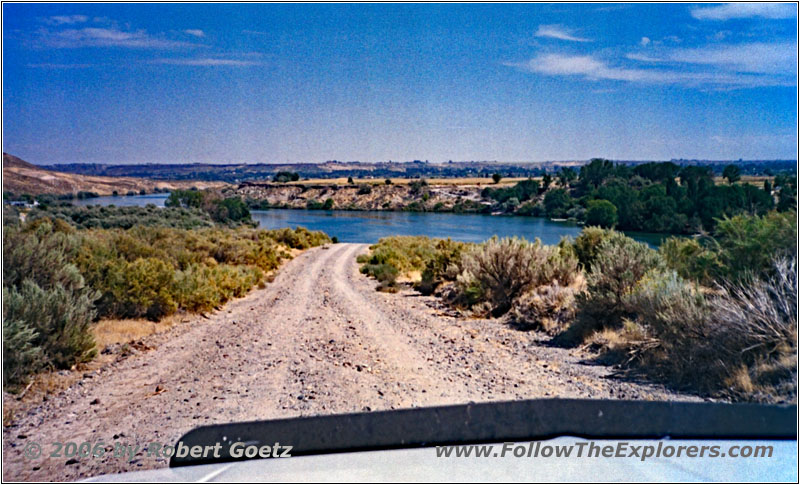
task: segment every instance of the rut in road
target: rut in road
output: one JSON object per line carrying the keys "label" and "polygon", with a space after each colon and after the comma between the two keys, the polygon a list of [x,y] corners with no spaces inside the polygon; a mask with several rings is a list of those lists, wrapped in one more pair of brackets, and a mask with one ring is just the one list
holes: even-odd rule
{"label": "rut in road", "polygon": [[[394,294],[377,293],[374,282],[359,273],[355,257],[369,248],[365,244],[338,244],[306,251],[285,265],[271,284],[229,304],[209,317],[197,316],[145,341],[149,349],[118,360],[40,404],[3,431],[3,466],[5,480],[71,480],[94,475],[167,466],[167,458],[146,455],[148,442],[174,443],[181,435],[200,425],[307,415],[341,413],[480,401],[549,397],[613,398],[675,400],[695,398],[672,394],[659,387],[609,379],[607,367],[583,364],[584,353],[543,346],[540,334],[515,331],[496,321],[454,318],[441,313],[434,298],[421,296],[409,290]],[[100,458],[81,458],[74,462],[62,457],[25,460],[22,449],[29,440],[45,444],[56,442],[124,443],[142,448],[131,463],[107,454]]]}

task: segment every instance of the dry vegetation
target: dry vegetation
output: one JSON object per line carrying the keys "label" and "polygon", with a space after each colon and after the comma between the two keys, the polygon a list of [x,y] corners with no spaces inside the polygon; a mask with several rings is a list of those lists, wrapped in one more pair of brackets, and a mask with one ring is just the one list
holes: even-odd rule
{"label": "dry vegetation", "polygon": [[49,194],[59,195],[74,194],[81,192],[103,195],[111,195],[115,193],[122,195],[132,192],[138,194],[142,191],[149,193],[156,191],[165,191],[195,187],[199,189],[224,187],[229,184],[220,182],[198,181],[160,181],[129,177],[111,177],[82,175],[46,170],[8,154],[3,153],[3,191],[15,194],[28,194],[32,195]]}
{"label": "dry vegetation", "polygon": [[672,239],[659,252],[614,231],[588,227],[574,242],[564,240],[557,247],[518,239],[492,239],[478,245],[415,237],[384,238],[360,259],[363,271],[379,280],[378,290],[394,291],[399,277],[420,271],[422,276],[414,285],[422,292],[437,294],[465,315],[498,317],[520,330],[539,329],[552,337],[555,344],[595,349],[598,360],[618,365],[623,374],[641,376],[671,385],[678,389],[735,400],[767,402],[796,402],[797,313],[796,244],[797,233],[794,212],[738,217],[721,221],[713,239],[700,246],[694,240]]}
{"label": "dry vegetation", "polygon": [[[137,337],[158,330],[159,325],[147,325],[141,320],[119,322],[118,319],[144,319],[156,322],[178,311],[207,312],[234,298],[242,297],[255,285],[264,285],[281,262],[291,258],[294,251],[331,242],[325,234],[302,229],[259,230],[244,226],[236,228],[217,226],[192,229],[137,225],[127,229],[76,229],[74,219],[49,218],[41,215],[24,223],[12,217],[3,220],[3,317],[4,387],[13,390],[24,386],[31,374],[44,369],[63,369],[93,360],[97,353],[97,337],[103,342]],[[99,318],[112,319],[96,324]]]}

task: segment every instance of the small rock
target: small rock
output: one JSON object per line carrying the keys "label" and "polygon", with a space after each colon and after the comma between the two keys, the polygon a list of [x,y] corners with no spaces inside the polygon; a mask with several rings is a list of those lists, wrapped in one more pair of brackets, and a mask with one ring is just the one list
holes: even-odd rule
{"label": "small rock", "polygon": [[78,463],[78,460],[74,458],[70,458],[72,459],[67,460],[65,464],[66,465],[73,465]]}
{"label": "small rock", "polygon": [[94,400],[90,402],[90,405],[96,405],[100,404],[100,402],[99,398],[95,398]]}

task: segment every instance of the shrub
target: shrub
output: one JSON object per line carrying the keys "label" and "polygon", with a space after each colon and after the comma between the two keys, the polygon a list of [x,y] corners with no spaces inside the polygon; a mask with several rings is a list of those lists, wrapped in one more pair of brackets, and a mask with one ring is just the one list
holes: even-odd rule
{"label": "shrub", "polygon": [[273,178],[273,182],[284,183],[291,181],[298,181],[300,177],[298,173],[294,172],[286,171],[279,171]]}
{"label": "shrub", "polygon": [[697,281],[703,284],[711,284],[714,277],[722,272],[722,267],[716,252],[703,246],[700,242],[694,239],[671,237],[661,243],[658,250],[668,267],[674,269],[681,277]]}
{"label": "shrub", "polygon": [[770,276],[724,284],[721,288],[722,294],[710,302],[709,331],[720,361],[724,362],[724,372],[727,378],[726,383],[735,395],[761,401],[796,400],[797,371],[796,367],[797,347],[797,275],[795,259],[779,259],[774,265]]}
{"label": "shrub", "polygon": [[790,402],[796,398],[797,312],[797,281],[794,261],[783,260],[775,264],[774,276],[722,284],[717,293],[706,297],[694,286],[672,271],[655,270],[649,273],[640,281],[630,298],[630,308],[636,315],[635,324],[629,321],[628,327],[616,337],[616,351],[623,350],[624,362],[639,372],[677,387],[731,398],[771,402]]}
{"label": "shrub", "polygon": [[797,217],[795,212],[771,212],[761,217],[741,215],[720,220],[716,226],[715,237],[720,246],[719,254],[720,260],[725,268],[725,276],[737,279],[745,278],[752,273],[766,276],[774,269],[773,261],[781,258],[796,257],[797,237]]}
{"label": "shrub", "polygon": [[[4,314],[3,319],[3,387],[8,388],[17,384],[24,383],[30,373],[35,372],[43,367],[45,359],[41,348],[36,343],[39,335],[34,328],[23,321],[9,318]],[[3,299],[8,305],[12,297],[7,288],[3,288]]]}
{"label": "shrub", "polygon": [[448,238],[447,240],[437,240],[434,254],[427,261],[421,275],[421,281],[414,287],[423,294],[430,294],[434,292],[439,285],[446,281],[455,281],[459,271],[458,266],[461,261],[463,252],[468,248],[467,244],[462,242],[454,241]]}
{"label": "shrub", "polygon": [[154,258],[139,258],[131,262],[119,261],[111,266],[103,286],[104,294],[101,300],[101,313],[126,318],[146,317],[152,320],[156,320],[172,313],[178,308],[170,290],[174,287],[174,268],[163,260]]}
{"label": "shrub", "polygon": [[[12,352],[12,359],[9,377],[4,376],[4,384],[21,383],[28,374],[37,370],[42,366],[52,366],[58,368],[69,368],[73,363],[86,361],[94,357],[94,342],[88,328],[95,315],[93,302],[96,297],[92,291],[70,290],[59,284],[47,289],[42,288],[30,279],[26,279],[19,288],[4,288],[4,301],[3,310],[4,330],[13,341],[21,342],[23,346]],[[33,367],[14,367],[29,364]]]}
{"label": "shrub", "polygon": [[87,327],[94,317],[93,302],[98,296],[85,286],[83,278],[71,261],[80,240],[73,234],[74,230],[64,222],[40,219],[12,227],[3,227],[3,288],[4,349],[8,350],[9,361],[3,364],[9,375],[4,374],[4,385],[22,383],[30,373],[42,367],[66,367],[91,357],[93,344]]}
{"label": "shrub", "polygon": [[613,237],[617,238],[622,237],[621,233],[597,227],[588,226],[584,228],[574,242],[574,247],[575,253],[582,267],[587,271],[590,269],[597,256],[601,243]]}
{"label": "shrub", "polygon": [[574,288],[562,286],[556,283],[552,285],[546,285],[525,293],[515,301],[509,314],[511,323],[520,330],[541,329],[551,335],[555,335],[564,331],[569,323],[573,322],[576,312],[575,296],[577,292]]}
{"label": "shrub", "polygon": [[359,185],[359,187],[357,191],[357,195],[367,195],[372,193],[372,189],[371,185],[367,184],[361,184],[363,185]]}
{"label": "shrub", "polygon": [[283,244],[293,249],[306,249],[322,245],[331,242],[330,236],[320,231],[311,231],[301,226],[299,226],[294,229],[288,228],[279,229],[264,231],[259,231],[279,244]]}
{"label": "shrub", "polygon": [[423,179],[413,181],[409,185],[411,194],[417,195],[422,193],[423,191],[428,185],[427,180]]}
{"label": "shrub", "polygon": [[519,238],[509,238],[499,239],[495,237],[470,250],[464,255],[462,263],[463,268],[458,280],[464,291],[475,291],[476,284],[489,306],[493,316],[504,315],[511,307],[513,300],[528,289],[548,283],[561,271],[555,271],[552,262],[556,260],[554,254],[557,250],[542,245],[538,239],[533,244]]}
{"label": "shrub", "polygon": [[419,236],[393,236],[379,239],[378,244],[371,246],[369,255],[360,255],[357,262],[376,265],[387,264],[397,269],[398,274],[406,274],[424,270],[427,263],[435,254],[435,248],[438,240]]}
{"label": "shrub", "polygon": [[65,221],[79,229],[98,228],[120,228],[127,229],[136,225],[172,227],[188,229],[214,226],[213,222],[208,214],[200,209],[179,207],[167,207],[159,209],[154,206],[140,207],[135,206],[125,207],[97,206],[49,206],[45,211],[41,207],[30,211],[28,219],[33,220],[42,218],[57,219]]}
{"label": "shrub", "polygon": [[578,313],[576,320],[561,337],[565,343],[576,343],[581,342],[595,331],[608,327],[614,328],[621,326],[623,318],[631,316],[631,310],[628,304],[628,298],[639,281],[647,272],[663,264],[657,252],[649,248],[646,244],[639,242],[615,232],[597,246],[597,253],[587,275],[587,291],[577,297]]}

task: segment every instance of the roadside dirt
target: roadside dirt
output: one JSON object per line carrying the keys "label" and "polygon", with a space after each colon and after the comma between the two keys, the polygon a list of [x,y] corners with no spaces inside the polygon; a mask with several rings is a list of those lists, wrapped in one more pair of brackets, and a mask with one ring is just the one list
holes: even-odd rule
{"label": "roadside dirt", "polygon": [[[518,332],[496,321],[454,318],[432,298],[407,291],[390,295],[374,291],[375,282],[358,273],[356,255],[367,250],[367,245],[341,244],[306,251],[281,269],[274,282],[206,317],[196,316],[164,333],[146,338],[137,351],[87,375],[66,390],[33,407],[3,431],[3,479],[8,480],[73,480],[101,474],[165,467],[168,460],[138,454],[132,462],[111,457],[70,459],[48,457],[52,442],[124,443],[145,448],[149,442],[174,443],[181,435],[200,425],[286,417],[368,411],[482,401],[548,397],[689,400],[698,398],[678,395],[659,387],[609,378],[610,368],[587,363],[585,352],[545,346],[541,334]],[[36,460],[25,459],[24,448],[30,441],[41,444],[45,454]]]}

